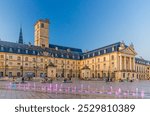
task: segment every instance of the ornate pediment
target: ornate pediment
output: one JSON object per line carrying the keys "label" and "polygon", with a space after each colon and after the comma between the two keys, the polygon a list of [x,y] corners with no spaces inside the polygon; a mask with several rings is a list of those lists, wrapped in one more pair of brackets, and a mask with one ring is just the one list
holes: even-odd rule
{"label": "ornate pediment", "polygon": [[134,55],[134,56],[137,55],[137,54],[133,47],[130,46],[122,50],[120,50],[120,52],[125,54]]}

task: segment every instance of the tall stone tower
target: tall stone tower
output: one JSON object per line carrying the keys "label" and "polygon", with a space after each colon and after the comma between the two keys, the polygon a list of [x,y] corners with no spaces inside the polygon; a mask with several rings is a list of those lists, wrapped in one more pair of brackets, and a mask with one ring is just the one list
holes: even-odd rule
{"label": "tall stone tower", "polygon": [[35,28],[34,37],[34,45],[37,46],[45,47],[49,47],[49,23],[50,23],[48,19],[44,19],[46,20],[38,20],[35,25],[34,28]]}

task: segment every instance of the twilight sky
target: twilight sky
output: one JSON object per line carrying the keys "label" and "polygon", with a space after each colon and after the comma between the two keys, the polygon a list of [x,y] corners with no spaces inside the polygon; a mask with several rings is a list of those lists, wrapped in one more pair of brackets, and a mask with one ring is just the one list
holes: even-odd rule
{"label": "twilight sky", "polygon": [[0,39],[2,40],[15,42],[18,41],[20,25],[22,25],[23,31],[23,35],[25,43],[31,42],[33,45],[34,37],[34,23],[39,19],[43,19],[47,18],[51,20],[50,31],[50,43],[72,47],[76,47],[85,50],[85,49],[90,50],[121,41],[123,40],[128,46],[132,41],[139,56],[141,56],[145,59],[150,60],[150,0],[0,0]]}

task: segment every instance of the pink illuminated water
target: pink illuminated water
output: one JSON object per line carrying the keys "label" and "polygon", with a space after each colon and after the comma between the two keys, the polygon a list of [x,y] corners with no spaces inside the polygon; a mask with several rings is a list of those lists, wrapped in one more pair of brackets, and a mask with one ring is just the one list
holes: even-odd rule
{"label": "pink illuminated water", "polygon": [[62,84],[52,84],[38,85],[34,82],[35,83],[20,84],[22,83],[16,84],[10,82],[6,87],[8,89],[13,89],[26,91],[30,91],[35,90],[33,91],[37,91],[41,92],[39,91],[53,93],[59,94],[57,93],[74,94],[84,94],[91,95],[89,94],[95,95],[99,95],[103,94],[105,95],[116,96],[116,98],[121,98],[123,97],[128,98],[132,97],[130,98],[144,98],[145,96],[145,92],[143,90],[139,90],[139,88],[137,88],[137,87],[133,89],[132,87],[132,89],[124,90],[125,89],[118,87],[120,88],[115,88],[112,86],[107,87],[107,88],[103,86],[99,88],[100,87],[92,87],[89,85],[80,84],[79,86],[73,85],[69,84],[66,86]]}

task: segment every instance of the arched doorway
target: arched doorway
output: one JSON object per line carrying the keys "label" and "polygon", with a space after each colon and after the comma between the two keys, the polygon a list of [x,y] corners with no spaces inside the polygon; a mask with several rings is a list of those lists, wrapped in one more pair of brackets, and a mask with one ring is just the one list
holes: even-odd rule
{"label": "arched doorway", "polygon": [[92,78],[94,78],[94,73],[92,73]]}

